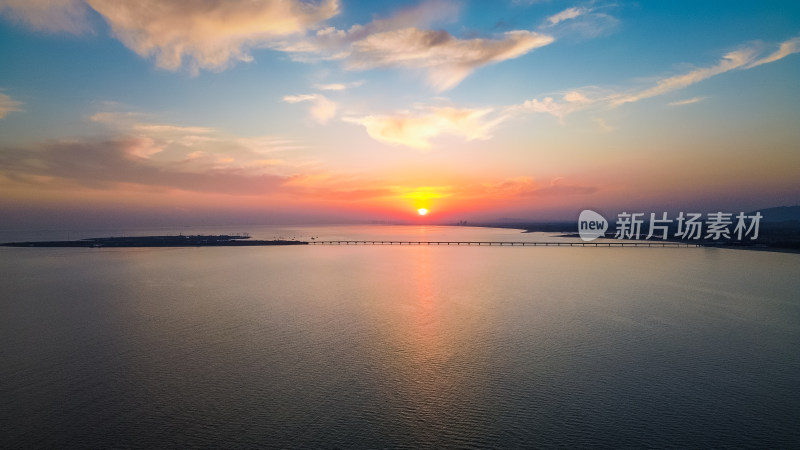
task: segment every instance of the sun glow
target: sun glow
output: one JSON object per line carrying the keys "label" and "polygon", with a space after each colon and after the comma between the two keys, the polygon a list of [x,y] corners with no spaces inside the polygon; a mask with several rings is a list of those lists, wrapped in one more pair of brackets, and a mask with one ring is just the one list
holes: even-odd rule
{"label": "sun glow", "polygon": [[429,211],[425,208],[419,208],[417,211],[420,216],[425,216],[428,212]]}

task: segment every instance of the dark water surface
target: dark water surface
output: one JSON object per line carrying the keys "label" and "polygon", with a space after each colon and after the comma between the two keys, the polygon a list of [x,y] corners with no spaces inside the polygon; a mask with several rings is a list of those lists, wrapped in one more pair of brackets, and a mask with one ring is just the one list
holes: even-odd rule
{"label": "dark water surface", "polygon": [[[713,249],[514,247],[302,247],[149,249],[0,249],[0,447],[497,447],[799,447],[800,436],[800,255]],[[468,233],[488,233],[489,239],[520,238],[516,231],[472,230]],[[524,239],[552,239],[531,234]]]}

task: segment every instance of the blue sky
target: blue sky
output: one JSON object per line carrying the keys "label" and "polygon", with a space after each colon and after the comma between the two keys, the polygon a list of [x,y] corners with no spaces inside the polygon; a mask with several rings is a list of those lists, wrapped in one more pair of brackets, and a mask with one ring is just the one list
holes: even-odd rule
{"label": "blue sky", "polygon": [[585,206],[600,210],[748,210],[796,202],[800,194],[800,134],[797,130],[800,95],[800,5],[796,2],[421,1],[393,2],[345,1],[149,1],[122,3],[105,0],[0,0],[0,205],[15,216],[10,225],[33,226],[50,214],[77,222],[134,215],[144,222],[358,220],[390,216],[402,219],[421,206],[432,210],[428,220],[488,219],[509,215],[531,219],[571,218]]}

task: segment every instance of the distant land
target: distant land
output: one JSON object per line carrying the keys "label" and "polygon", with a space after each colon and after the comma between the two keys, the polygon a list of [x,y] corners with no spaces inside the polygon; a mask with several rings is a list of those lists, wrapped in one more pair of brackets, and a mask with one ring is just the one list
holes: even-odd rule
{"label": "distant land", "polygon": [[[800,205],[796,206],[782,206],[758,210],[764,217],[761,222],[800,222]],[[755,214],[756,210],[746,214],[750,215]]]}
{"label": "distant land", "polygon": [[[92,238],[68,241],[35,241],[2,243],[0,246],[15,247],[57,247],[102,248],[160,247],[276,246],[285,245],[306,245],[310,242],[295,240],[251,240],[248,234],[236,235],[185,235],[117,237]],[[670,237],[666,241],[692,243],[708,246],[757,250],[800,252],[800,206],[783,206],[758,210],[762,217],[760,222],[758,238],[754,240],[716,240],[706,239],[686,240]],[[495,222],[472,222],[462,221],[450,225],[460,226],[521,229],[527,232],[557,233],[562,237],[578,237],[577,221],[558,221],[544,222],[526,221],[519,219],[502,218]],[[610,220],[605,238],[613,239],[617,224]],[[677,223],[669,227],[669,236],[673,236],[677,230]],[[642,232],[646,235],[649,224],[646,220],[642,225]],[[753,216],[756,211],[745,213]]]}
{"label": "distant land", "polygon": [[[482,227],[513,228],[524,229],[530,231],[576,231],[576,221],[539,221],[527,219],[503,217],[492,221],[468,222],[463,220],[454,225],[462,225]],[[753,215],[759,211],[763,217],[760,223],[774,223],[797,222],[800,224],[800,205],[796,206],[784,206],[774,207],[746,212],[747,215]],[[727,211],[736,214],[739,212]]]}
{"label": "distant land", "polygon": [[[716,246],[730,248],[795,252],[800,252],[800,206],[780,206],[744,213],[749,216],[759,212],[762,216],[759,228],[759,235],[756,240],[728,241],[716,241],[703,239],[692,241],[707,246]],[[577,221],[555,221],[547,222],[527,221],[523,219],[500,218],[496,221],[469,223],[465,221],[460,222],[456,225],[467,226],[522,229],[526,232],[536,232],[563,233],[561,237],[578,237]],[[608,230],[605,237],[613,239],[616,227],[616,222],[610,219]],[[674,235],[677,228],[677,223],[670,227],[670,235]],[[668,241],[688,242],[690,241],[671,238]],[[643,223],[642,229],[646,231],[649,221]],[[729,211],[735,214],[739,212]]]}
{"label": "distant land", "polygon": [[176,236],[146,236],[93,238],[69,241],[49,241],[17,242],[5,243],[0,245],[14,247],[68,247],[101,248],[158,247],[180,247],[233,246],[266,246],[289,245],[301,245],[308,244],[308,242],[292,240],[250,240],[249,236],[229,235],[196,235],[192,236],[178,235]]}

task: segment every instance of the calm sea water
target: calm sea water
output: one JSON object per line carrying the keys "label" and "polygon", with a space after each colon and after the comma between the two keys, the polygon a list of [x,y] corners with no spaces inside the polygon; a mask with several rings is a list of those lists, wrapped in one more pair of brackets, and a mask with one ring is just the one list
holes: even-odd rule
{"label": "calm sea water", "polygon": [[[0,249],[0,447],[414,447],[799,447],[800,437],[800,255],[699,248],[648,248],[304,246],[286,247],[146,249]],[[330,227],[249,230],[256,238],[400,238],[410,240],[554,240],[551,236],[507,230],[435,227]]]}

